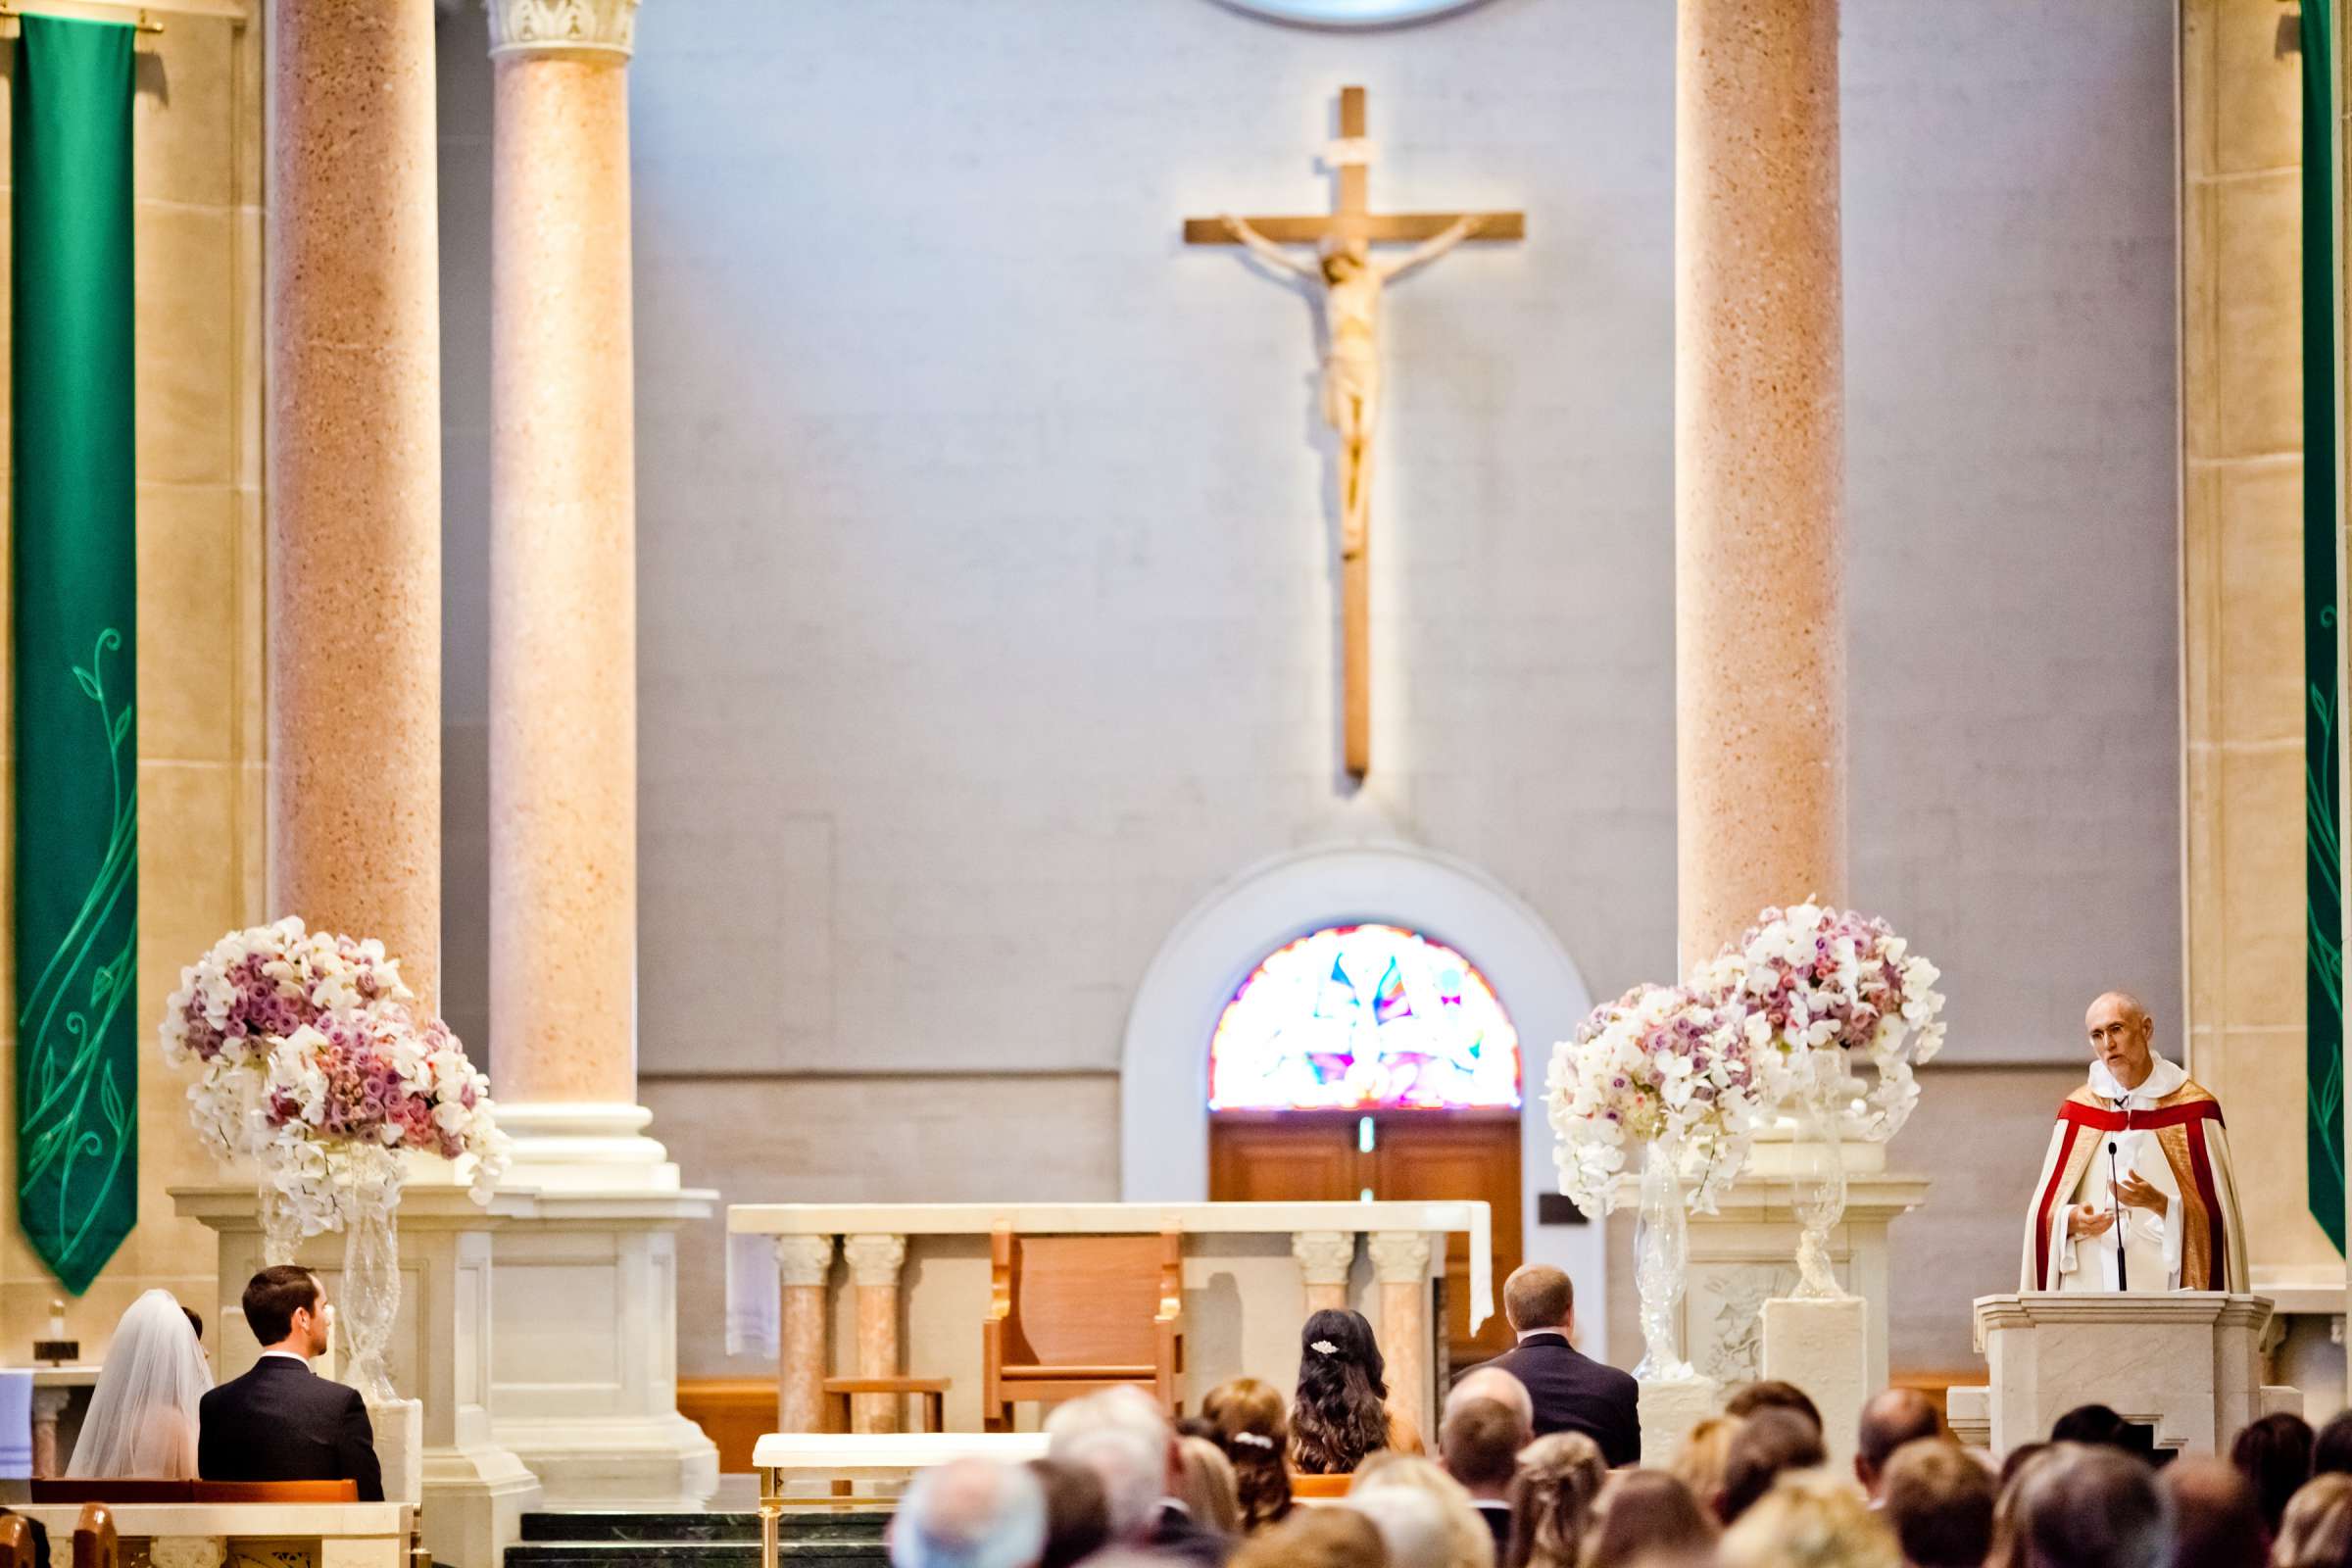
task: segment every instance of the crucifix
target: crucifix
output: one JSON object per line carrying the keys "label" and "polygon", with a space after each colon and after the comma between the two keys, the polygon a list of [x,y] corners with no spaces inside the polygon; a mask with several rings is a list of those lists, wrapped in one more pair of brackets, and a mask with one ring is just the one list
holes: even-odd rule
{"label": "crucifix", "polygon": [[[1524,215],[1517,212],[1411,214],[1375,214],[1369,211],[1365,88],[1348,85],[1340,94],[1340,137],[1327,148],[1323,161],[1337,172],[1336,201],[1329,216],[1188,218],[1183,236],[1189,244],[1241,244],[1266,264],[1298,276],[1319,291],[1326,344],[1322,379],[1323,417],[1337,435],[1343,638],[1343,747],[1346,771],[1360,781],[1369,767],[1368,538],[1371,449],[1379,406],[1378,309],[1385,284],[1406,271],[1435,260],[1466,239],[1504,240],[1524,237]],[[1417,241],[1413,249],[1384,263],[1372,260],[1373,243]],[[1313,261],[1293,255],[1285,245],[1315,244]]]}

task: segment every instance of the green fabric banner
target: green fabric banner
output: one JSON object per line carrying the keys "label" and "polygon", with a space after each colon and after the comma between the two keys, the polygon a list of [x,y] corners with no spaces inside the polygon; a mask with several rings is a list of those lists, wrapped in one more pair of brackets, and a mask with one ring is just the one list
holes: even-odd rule
{"label": "green fabric banner", "polygon": [[134,29],[128,25],[24,16],[13,83],[12,686],[14,724],[14,943],[19,1222],[26,1238],[70,1292],[83,1292],[136,1221],[136,804],[131,109]]}
{"label": "green fabric banner", "polygon": [[2302,157],[2302,320],[2304,417],[2304,564],[2307,811],[2307,1169],[2310,1210],[2339,1250],[2345,1246],[2345,1187],[2342,1104],[2342,929],[2340,884],[2336,564],[2336,455],[2331,44],[2328,5],[2308,2],[2301,7],[2303,109]]}

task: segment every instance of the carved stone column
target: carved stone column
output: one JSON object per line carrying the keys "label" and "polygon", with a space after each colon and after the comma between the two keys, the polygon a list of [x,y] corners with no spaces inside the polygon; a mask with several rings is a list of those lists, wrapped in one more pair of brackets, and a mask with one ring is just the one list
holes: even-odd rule
{"label": "carved stone column", "polygon": [[827,1289],[835,1249],[834,1236],[781,1236],[775,1242],[781,1291],[778,1382],[778,1431],[787,1433],[819,1431],[822,1402],[821,1385],[827,1371]]}
{"label": "carved stone column", "polygon": [[[898,1321],[900,1273],[906,1252],[905,1236],[865,1234],[847,1237],[843,1247],[856,1286],[857,1365],[859,1377],[879,1378],[900,1376]],[[900,1399],[895,1396],[858,1396],[854,1401],[853,1430],[859,1432],[896,1432],[900,1423]]]}
{"label": "carved stone column", "polygon": [[1436,1435],[1431,1418],[1427,1386],[1431,1373],[1430,1349],[1429,1286],[1432,1248],[1429,1235],[1419,1232],[1374,1232],[1366,1247],[1380,1287],[1380,1344],[1386,1363],[1392,1406],[1406,1415],[1434,1448]]}
{"label": "carved stone column", "polygon": [[1328,1309],[1345,1309],[1348,1303],[1348,1286],[1357,1242],[1356,1233],[1338,1231],[1309,1231],[1294,1233],[1292,1251],[1300,1268],[1305,1313]]}
{"label": "carved stone column", "polygon": [[59,1451],[59,1423],[71,1399],[72,1390],[64,1387],[36,1388],[31,1393],[31,1475],[38,1480],[62,1475],[65,1458]]}

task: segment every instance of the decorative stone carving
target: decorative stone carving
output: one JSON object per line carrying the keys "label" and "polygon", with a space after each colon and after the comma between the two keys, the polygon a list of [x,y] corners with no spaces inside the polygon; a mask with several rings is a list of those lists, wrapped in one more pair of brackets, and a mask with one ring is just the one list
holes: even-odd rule
{"label": "decorative stone carving", "polygon": [[625,63],[633,51],[634,23],[639,0],[487,0],[492,57],[534,54],[609,58]]}
{"label": "decorative stone carving", "polygon": [[905,1236],[865,1234],[848,1236],[843,1243],[843,1253],[849,1264],[856,1284],[861,1287],[896,1288],[906,1255],[906,1246]]}
{"label": "decorative stone carving", "polygon": [[1432,1250],[1429,1235],[1417,1232],[1380,1232],[1372,1234],[1367,1249],[1378,1280],[1384,1284],[1419,1283],[1428,1277]]}
{"label": "decorative stone carving", "polygon": [[1292,1250],[1300,1267],[1302,1282],[1309,1287],[1346,1287],[1355,1254],[1357,1237],[1353,1233],[1338,1231],[1304,1231],[1294,1233]]}
{"label": "decorative stone carving", "polygon": [[226,1538],[215,1536],[200,1537],[156,1537],[151,1539],[147,1555],[152,1568],[219,1568],[226,1556]]}
{"label": "decorative stone carving", "polygon": [[827,1284],[831,1272],[836,1239],[830,1236],[792,1235],[776,1237],[775,1245],[780,1284],[787,1286],[821,1287]]}

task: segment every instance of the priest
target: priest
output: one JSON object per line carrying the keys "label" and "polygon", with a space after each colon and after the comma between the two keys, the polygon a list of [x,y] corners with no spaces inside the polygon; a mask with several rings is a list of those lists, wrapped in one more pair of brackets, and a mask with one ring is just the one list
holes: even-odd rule
{"label": "priest", "polygon": [[2249,1290],[2244,1239],[2221,1108],[2214,1096],[2153,1051],[2153,1021],[2144,1005],[2126,992],[2099,996],[2085,1015],[2091,1058],[2087,1082],[2061,1104],[2034,1196],[2024,1242],[2021,1289],[2032,1291]]}

